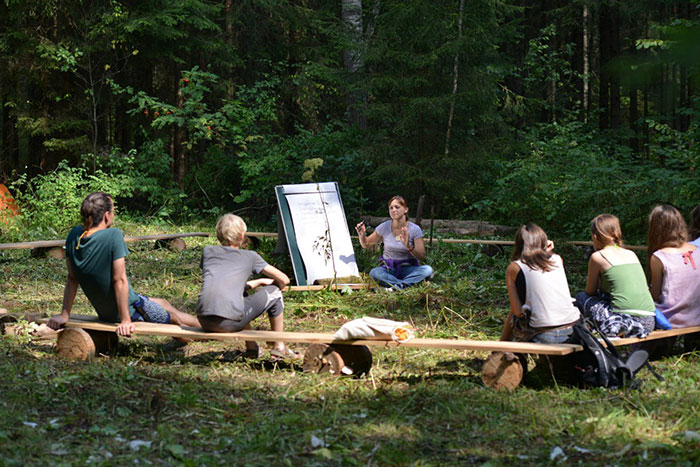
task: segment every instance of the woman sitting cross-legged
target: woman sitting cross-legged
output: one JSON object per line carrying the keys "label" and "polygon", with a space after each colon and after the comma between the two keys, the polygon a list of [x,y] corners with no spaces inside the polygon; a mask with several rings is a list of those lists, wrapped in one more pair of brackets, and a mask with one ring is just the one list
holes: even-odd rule
{"label": "woman sitting cross-legged", "polygon": [[502,332],[501,340],[524,340],[542,343],[563,343],[573,334],[573,326],[580,318],[579,312],[573,303],[561,257],[553,253],[554,243],[549,241],[545,232],[537,224],[530,223],[520,227],[516,233],[513,260],[506,269],[506,283],[510,304],[510,311]]}
{"label": "woman sitting cross-legged", "polygon": [[380,285],[394,289],[401,289],[415,285],[431,277],[434,272],[429,265],[420,265],[419,261],[425,260],[426,254],[422,231],[419,226],[408,221],[408,207],[404,199],[400,196],[393,196],[389,202],[389,213],[391,219],[380,224],[373,233],[367,236],[364,222],[357,223],[356,228],[362,248],[366,248],[380,242],[384,242],[384,251],[379,266],[372,269],[369,275]]}
{"label": "woman sitting cross-legged", "polygon": [[[242,249],[245,237],[246,225],[241,217],[231,214],[225,214],[217,222],[216,233],[221,245],[205,247],[202,254],[201,265],[203,272],[202,287],[196,309],[202,328],[214,332],[235,332],[250,328],[250,322],[267,311],[272,331],[284,331],[283,316],[284,305],[281,290],[290,284],[288,276],[278,269],[266,263],[256,252]],[[296,354],[281,342],[275,342],[270,356],[280,358],[297,358]],[[245,357],[259,357],[259,346],[254,342],[246,342]],[[268,277],[247,281],[251,275],[261,273]],[[244,291],[259,288],[253,295],[244,296]]]}

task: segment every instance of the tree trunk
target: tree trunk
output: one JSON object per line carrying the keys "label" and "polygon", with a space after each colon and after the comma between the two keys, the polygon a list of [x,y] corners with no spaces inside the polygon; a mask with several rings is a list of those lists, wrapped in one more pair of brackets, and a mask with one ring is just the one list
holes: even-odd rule
{"label": "tree trunk", "polygon": [[583,33],[582,37],[583,59],[583,81],[582,98],[584,114],[584,122],[588,122],[589,100],[589,66],[590,68],[589,59],[589,37],[590,33],[588,24],[590,13],[588,5],[584,3],[583,8]]}
{"label": "tree trunk", "polygon": [[[232,0],[225,0],[224,9],[224,42],[230,50],[233,46],[233,27],[231,15],[232,15],[231,8],[232,10]],[[226,79],[226,95],[229,100],[233,100],[234,92],[233,78]]]}
{"label": "tree trunk", "polygon": [[[184,182],[186,171],[186,156],[183,142],[184,138],[184,129],[180,126],[175,126],[171,146],[171,152],[173,159],[173,164],[175,181],[181,189],[184,189]],[[181,83],[179,78],[180,73],[176,66],[174,66],[173,78],[175,90],[175,104],[177,108],[182,108],[183,102]]]}
{"label": "tree trunk", "polygon": [[[458,45],[455,55],[453,66],[453,82],[452,93],[449,112],[448,119],[444,152],[446,156],[449,154],[449,149],[455,105],[456,94],[458,87],[459,63],[459,53],[460,49]],[[462,34],[463,15],[464,5],[464,0],[460,0],[458,24],[458,44],[461,44]]]}
{"label": "tree trunk", "polygon": [[[349,74],[353,75],[361,69],[363,63],[362,52],[363,43],[362,34],[363,30],[362,19],[362,0],[342,0],[341,5],[341,13],[348,39],[348,45],[345,50],[343,56],[345,69]],[[366,100],[365,92],[355,89],[349,92],[346,98],[346,105],[349,118],[349,122],[364,130],[367,129],[367,120],[364,109]],[[353,82],[352,88],[356,87]]]}
{"label": "tree trunk", "polygon": [[632,132],[632,137],[630,141],[630,146],[635,154],[639,154],[640,149],[639,144],[639,126],[638,121],[639,117],[638,104],[638,93],[636,88],[632,88],[630,91],[630,95],[629,97],[630,101],[629,114],[630,124],[630,128]]}
{"label": "tree trunk", "polygon": [[599,110],[599,126],[600,130],[609,128],[610,122],[609,79],[608,61],[610,57],[609,46],[609,34],[610,28],[609,24],[610,10],[606,3],[601,3],[599,10],[599,66],[600,70],[599,75],[599,100],[598,104]]}
{"label": "tree trunk", "polygon": [[[621,102],[620,81],[618,73],[608,73],[609,81],[610,105],[610,128],[617,128],[620,126],[621,106]],[[610,25],[611,27],[609,38],[610,42],[609,47],[610,54],[608,57],[608,67],[616,59],[620,56],[620,20],[619,7],[615,5],[610,7],[611,11]]]}

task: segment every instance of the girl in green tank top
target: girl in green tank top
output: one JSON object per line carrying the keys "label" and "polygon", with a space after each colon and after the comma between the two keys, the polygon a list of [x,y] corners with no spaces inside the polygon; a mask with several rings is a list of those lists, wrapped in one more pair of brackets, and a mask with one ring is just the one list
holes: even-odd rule
{"label": "girl in green tank top", "polygon": [[649,292],[644,272],[638,258],[633,251],[623,248],[621,229],[618,218],[609,214],[602,214],[591,220],[591,232],[595,251],[589,261],[586,290],[577,294],[576,303],[585,317],[594,321],[603,333],[609,336],[632,337],[646,337],[655,327],[654,303]]}

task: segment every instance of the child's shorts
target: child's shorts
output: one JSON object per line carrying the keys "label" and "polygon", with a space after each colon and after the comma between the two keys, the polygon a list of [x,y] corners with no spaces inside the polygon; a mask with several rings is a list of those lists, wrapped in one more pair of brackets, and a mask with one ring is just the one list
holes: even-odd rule
{"label": "child's shorts", "polygon": [[155,323],[166,324],[170,324],[170,314],[159,304],[151,300],[145,295],[138,294],[139,300],[133,304],[137,311],[132,314],[131,319],[133,322],[140,321],[146,321]]}

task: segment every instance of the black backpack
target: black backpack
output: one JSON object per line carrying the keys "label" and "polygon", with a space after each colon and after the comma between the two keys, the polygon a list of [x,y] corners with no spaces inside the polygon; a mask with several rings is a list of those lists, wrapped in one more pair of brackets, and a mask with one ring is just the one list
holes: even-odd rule
{"label": "black backpack", "polygon": [[570,355],[570,360],[573,367],[573,383],[582,387],[599,387],[614,388],[627,387],[631,385],[637,372],[646,365],[658,379],[661,379],[648,364],[648,351],[641,349],[635,350],[629,354],[626,360],[622,359],[615,347],[605,335],[599,332],[604,342],[602,343],[594,336],[588,326],[584,323],[576,323],[574,327],[574,332],[568,343],[583,345],[583,350]]}

